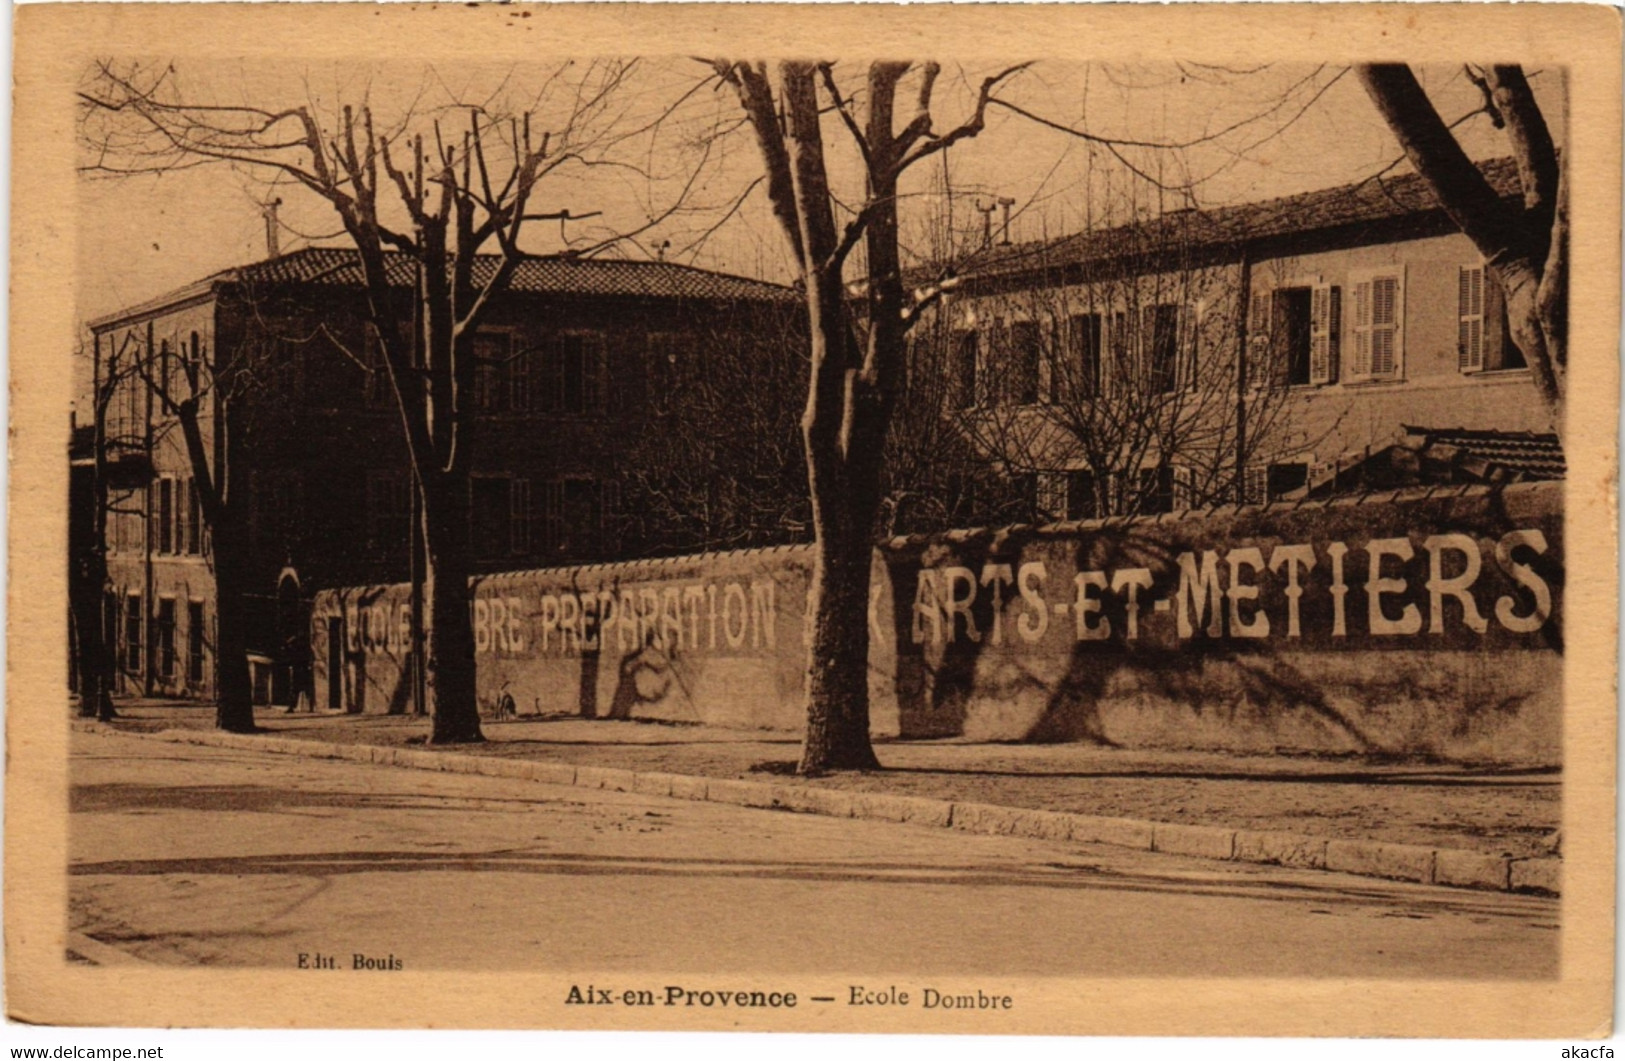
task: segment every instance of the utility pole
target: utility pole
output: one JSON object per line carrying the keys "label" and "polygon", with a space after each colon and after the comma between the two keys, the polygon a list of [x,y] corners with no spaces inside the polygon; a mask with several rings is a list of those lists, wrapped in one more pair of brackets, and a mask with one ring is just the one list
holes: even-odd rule
{"label": "utility pole", "polygon": [[1237,337],[1235,411],[1236,423],[1235,446],[1235,500],[1238,505],[1247,503],[1246,480],[1247,436],[1247,408],[1246,399],[1248,383],[1249,329],[1251,310],[1250,270],[1251,258],[1249,244],[1242,242],[1238,267],[1239,272],[1237,318]]}
{"label": "utility pole", "polygon": [[989,204],[984,207],[979,200],[974,203],[974,208],[984,216],[984,250],[992,247],[992,215],[998,208],[996,204]]}

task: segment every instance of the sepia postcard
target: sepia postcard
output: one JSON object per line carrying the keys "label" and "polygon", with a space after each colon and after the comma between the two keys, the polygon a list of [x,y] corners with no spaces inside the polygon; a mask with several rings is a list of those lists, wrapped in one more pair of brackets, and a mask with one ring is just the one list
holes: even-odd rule
{"label": "sepia postcard", "polygon": [[952,1034],[1597,1038],[1611,1034],[1614,989],[1621,27],[1617,10],[1587,5],[445,5],[31,4],[15,11],[4,991],[11,1020],[52,1026],[581,1029]]}

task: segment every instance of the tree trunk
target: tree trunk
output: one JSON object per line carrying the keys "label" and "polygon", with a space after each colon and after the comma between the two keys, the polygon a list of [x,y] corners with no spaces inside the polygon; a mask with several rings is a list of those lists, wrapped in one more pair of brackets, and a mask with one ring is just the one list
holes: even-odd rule
{"label": "tree trunk", "polygon": [[870,741],[868,674],[868,602],[872,553],[866,523],[858,526],[839,518],[837,527],[819,526],[809,605],[811,632],[807,680],[807,723],[800,774],[815,774],[844,769],[870,770],[880,768]]}
{"label": "tree trunk", "polygon": [[242,549],[235,521],[222,520],[210,530],[213,544],[216,590],[216,612],[215,679],[217,703],[216,727],[230,732],[247,733],[255,731],[251,683],[247,655],[247,618],[245,598],[247,580],[239,565]]}
{"label": "tree trunk", "polygon": [[[815,535],[814,569],[809,590],[808,619],[811,629],[806,686],[807,726],[799,773],[812,775],[840,769],[879,769],[869,734],[868,663],[868,600],[871,560],[870,535],[876,512],[873,499],[878,489],[878,449],[868,454],[863,469],[854,469],[841,444],[855,374],[843,367],[852,360],[839,278],[809,277],[808,300],[811,308],[813,377],[803,423]],[[853,480],[867,469],[875,482],[865,491]]]}
{"label": "tree trunk", "polygon": [[1524,355],[1559,439],[1563,436],[1566,383],[1566,314],[1556,306],[1566,294],[1566,208],[1562,201],[1565,165],[1558,164],[1548,133],[1520,70],[1500,67],[1494,76],[1497,106],[1506,118],[1525,189],[1525,208],[1504,204],[1443,122],[1409,67],[1403,64],[1368,64],[1357,67],[1358,78],[1410,161],[1446,213],[1482,254],[1504,291],[1512,340]]}
{"label": "tree trunk", "polygon": [[73,616],[76,628],[78,647],[77,669],[80,694],[79,717],[109,721],[116,717],[111,697],[113,668],[110,648],[104,637],[103,597],[106,580],[105,560],[97,550],[75,560],[76,583],[73,589]]}
{"label": "tree trunk", "polygon": [[466,476],[440,476],[435,484],[425,475],[423,514],[424,518],[425,564],[423,596],[428,614],[426,689],[433,717],[430,742],[436,744],[483,742],[477,699],[470,583],[471,568]]}

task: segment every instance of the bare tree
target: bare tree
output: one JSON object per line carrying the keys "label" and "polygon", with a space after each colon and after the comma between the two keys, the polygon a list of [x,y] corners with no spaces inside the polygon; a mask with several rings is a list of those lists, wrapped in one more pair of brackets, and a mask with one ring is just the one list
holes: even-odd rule
{"label": "bare tree", "polygon": [[75,440],[69,455],[74,466],[70,473],[70,601],[77,653],[75,662],[80,696],[79,716],[107,721],[117,716],[112,700],[117,670],[114,645],[107,636],[107,624],[116,617],[106,614],[108,589],[107,534],[109,518],[136,511],[127,507],[136,484],[150,469],[141,441],[121,436],[111,419],[112,406],[121,388],[129,385],[133,361],[127,350],[110,349],[104,359],[94,341],[79,352],[89,358],[91,422]]}
{"label": "bare tree", "polygon": [[[523,256],[519,241],[527,222],[592,217],[564,208],[539,212],[532,203],[543,181],[563,168],[604,163],[607,151],[659,123],[627,128],[617,107],[636,62],[565,63],[546,75],[535,98],[509,113],[490,100],[478,106],[451,105],[427,116],[411,112],[386,126],[367,102],[324,116],[313,105],[261,106],[187,98],[172,68],[122,67],[103,61],[93,66],[80,93],[90,172],[121,175],[213,163],[241,166],[312,194],[331,208],[356,249],[365,285],[366,313],[393,383],[421,504],[427,622],[426,682],[435,744],[480,741],[469,581],[472,570],[469,514],[476,385],[475,333],[494,300],[501,298]],[[665,215],[657,213],[633,232],[652,227]]]}
{"label": "bare tree", "polygon": [[1358,68],[1359,79],[1408,158],[1451,219],[1474,242],[1504,292],[1511,337],[1526,358],[1557,433],[1562,436],[1566,370],[1568,238],[1565,164],[1523,69],[1513,64],[1467,67],[1467,75],[1481,90],[1494,124],[1506,133],[1520,177],[1523,202],[1511,205],[1500,198],[1462,148],[1406,64],[1365,64]]}
{"label": "bare tree", "polygon": [[[984,456],[1033,484],[1038,520],[1137,515],[1246,498],[1246,474],[1277,446],[1295,368],[1310,369],[1295,365],[1267,292],[1247,307],[1240,272],[1249,268],[1244,256],[1194,244],[1189,213],[1178,213],[1091,234],[1084,264],[1062,262],[1042,245],[1022,262],[1030,280],[1017,290],[977,298],[971,282],[943,313],[937,334],[959,389],[960,422]],[[1246,361],[1239,363],[1238,315],[1251,312]],[[1062,274],[1067,265],[1085,270],[1082,277]]]}
{"label": "bare tree", "polygon": [[627,502],[622,539],[644,555],[768,546],[805,540],[809,527],[804,455],[794,409],[807,384],[805,329],[799,307],[791,305],[746,310],[693,322],[673,320],[670,331],[651,336],[643,417],[627,427],[637,433],[625,458]]}
{"label": "bare tree", "polygon": [[[911,166],[981,132],[991,92],[1023,67],[1011,67],[983,79],[969,116],[946,132],[937,132],[931,108],[941,67],[937,63],[875,62],[866,67],[863,88],[850,93],[840,88],[833,63],[782,61],[771,76],[766,64],[718,59],[713,68],[735,91],[761,151],[772,212],[784,231],[804,293],[809,326],[810,380],[802,424],[816,549],[808,615],[811,626],[807,679],[808,720],[800,772],[878,768],[869,733],[867,612],[872,541],[881,502],[882,453],[905,368],[905,338],[924,307],[940,296],[940,285],[911,295],[905,288],[899,260],[899,181]],[[861,164],[864,185],[844,224],[837,223],[837,189],[831,184],[823,124],[826,113],[838,120]],[[862,244],[861,294],[854,300],[846,285],[848,260]],[[899,87],[908,78],[913,84],[913,110],[898,127]]]}

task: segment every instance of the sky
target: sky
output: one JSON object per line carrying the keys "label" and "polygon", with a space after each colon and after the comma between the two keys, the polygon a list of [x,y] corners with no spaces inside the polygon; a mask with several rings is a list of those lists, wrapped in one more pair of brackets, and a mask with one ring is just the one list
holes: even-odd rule
{"label": "sky", "polygon": [[[1025,112],[990,106],[984,131],[910,172],[904,185],[904,261],[930,256],[950,229],[958,239],[979,238],[984,209],[1011,198],[1010,237],[1017,241],[1057,236],[1123,218],[1128,211],[1223,205],[1267,198],[1363,179],[1396,163],[1401,151],[1348,69],[1297,64],[1226,68],[1186,63],[1128,64],[1037,61],[1001,83],[997,94]],[[434,67],[408,62],[333,65],[231,61],[174,63],[175,85],[193,101],[278,108],[305,104],[317,115],[334,115],[341,103],[371,103],[379,128],[400,123],[450,136],[468,120],[456,104],[478,101],[492,111],[534,111],[536,129],[553,128],[555,149],[568,142],[590,165],[566,162],[541,184],[534,209],[600,215],[584,221],[530,223],[522,245],[533,253],[594,247],[607,256],[656,257],[777,281],[791,279],[784,240],[767,210],[759,156],[731,91],[706,81],[708,68],[689,58],[655,57],[620,64],[584,59],[566,64]],[[173,290],[216,271],[267,256],[262,203],[280,197],[280,248],[343,243],[332,208],[298,186],[270,184],[265,169],[211,164],[178,172],[80,179],[79,314],[83,321]],[[997,68],[945,62],[932,103],[936,130],[951,128],[969,114],[976,86]],[[1479,95],[1458,65],[1417,70],[1441,115],[1450,122],[1476,109]],[[835,116],[826,114],[824,127],[839,201],[853,203],[863,192],[857,156]],[[1481,114],[1456,130],[1475,158],[1505,154],[1505,140]],[[1564,109],[1561,71],[1531,71],[1538,96],[1560,142]],[[566,135],[563,123],[583,85],[602,85],[611,73],[616,87]],[[862,63],[836,63],[843,91],[861,90]],[[1064,130],[1152,146],[1102,145]],[[911,107],[915,82],[908,81],[898,96]],[[82,142],[81,159],[96,160]]]}

